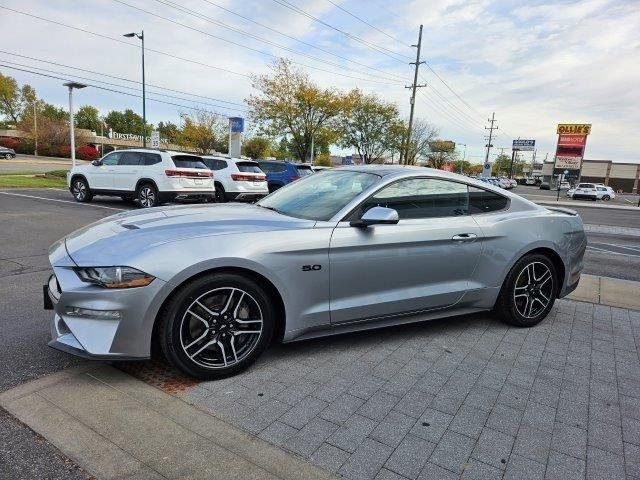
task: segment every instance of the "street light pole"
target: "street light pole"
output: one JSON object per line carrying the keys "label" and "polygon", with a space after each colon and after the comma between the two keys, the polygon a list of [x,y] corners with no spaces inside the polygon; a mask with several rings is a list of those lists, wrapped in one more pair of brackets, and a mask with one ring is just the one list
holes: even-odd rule
{"label": "street light pole", "polygon": [[37,121],[37,117],[36,104],[37,100],[34,99],[33,105],[34,125],[34,155],[37,156],[38,154],[38,140]]}
{"label": "street light pole", "polygon": [[147,127],[146,118],[146,92],[145,69],[145,56],[144,35],[144,30],[141,30],[140,34],[134,32],[122,35],[128,38],[136,37],[141,40],[142,58],[142,91],[143,103],[142,107],[143,113],[143,147],[147,148],[146,147],[146,125]]}
{"label": "street light pole", "polygon": [[74,117],[72,92],[74,88],[79,89],[84,88],[87,86],[81,83],[73,82],[68,82],[63,85],[68,87],[69,97],[69,105],[70,127],[70,135],[71,151],[72,167],[75,167],[76,163],[75,152],[75,132]]}
{"label": "street light pole", "polygon": [[461,144],[464,146],[463,155],[463,159],[460,165],[460,174],[463,174],[463,165],[466,159],[466,144]]}

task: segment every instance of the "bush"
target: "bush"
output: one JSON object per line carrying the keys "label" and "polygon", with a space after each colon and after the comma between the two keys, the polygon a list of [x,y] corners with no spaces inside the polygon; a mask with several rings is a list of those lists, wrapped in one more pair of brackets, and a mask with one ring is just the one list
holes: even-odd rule
{"label": "bush", "polygon": [[91,145],[85,145],[76,149],[76,155],[79,159],[84,160],[91,161],[97,159],[100,155],[98,149]]}
{"label": "bush", "polygon": [[71,156],[71,147],[67,145],[62,145],[64,146],[55,147],[57,148],[51,150],[53,150],[53,156],[65,158],[70,158]]}
{"label": "bush", "polygon": [[16,138],[10,137],[0,137],[0,146],[17,150],[20,143],[20,140]]}

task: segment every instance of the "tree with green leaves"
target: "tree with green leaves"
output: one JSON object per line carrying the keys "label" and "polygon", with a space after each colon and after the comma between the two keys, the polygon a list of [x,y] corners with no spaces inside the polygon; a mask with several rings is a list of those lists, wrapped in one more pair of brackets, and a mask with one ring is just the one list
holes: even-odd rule
{"label": "tree with green leaves", "polygon": [[253,159],[258,159],[265,158],[270,155],[271,149],[271,141],[264,137],[254,136],[256,137],[251,137],[244,140],[242,146],[242,154]]}
{"label": "tree with green leaves", "polygon": [[75,125],[78,128],[89,130],[99,134],[104,128],[102,119],[97,108],[90,105],[84,105],[78,109],[74,116]]}
{"label": "tree with green leaves", "polygon": [[261,131],[269,137],[278,137],[287,136],[296,158],[303,162],[311,157],[311,144],[321,142],[333,143],[338,137],[337,119],[344,108],[344,98],[333,89],[322,89],[312,81],[307,74],[293,67],[292,63],[284,58],[274,62],[271,74],[254,76],[252,85],[260,93],[250,95],[246,101],[249,106],[251,118],[260,126]]}
{"label": "tree with green leaves", "polygon": [[427,160],[430,167],[438,169],[442,169],[447,164],[455,160],[456,154],[455,147],[455,143],[447,140],[435,139],[429,143],[429,152],[427,155]]}
{"label": "tree with green leaves", "polygon": [[160,135],[161,139],[165,140],[170,143],[175,144],[180,144],[180,128],[175,124],[169,121],[167,122],[160,121],[157,126],[157,129]]}
{"label": "tree with green leaves", "polygon": [[[511,166],[511,156],[505,154],[501,154],[496,157],[493,163],[492,170],[495,175],[503,175],[507,176],[510,174]],[[515,158],[513,164],[513,175],[520,175],[523,173],[523,169],[525,162],[517,157]]]}
{"label": "tree with green leaves", "polygon": [[13,77],[7,76],[0,73],[0,114],[4,115],[7,119],[15,124],[19,122],[26,109],[36,101],[36,92],[29,84],[24,84],[21,88]]}
{"label": "tree with green leaves", "polygon": [[[118,133],[126,133],[130,134],[143,135],[145,131],[143,118],[131,109],[127,109],[122,112],[114,110],[109,112],[104,119],[109,128]],[[148,137],[153,129],[152,125],[148,124],[147,123],[146,134]]]}
{"label": "tree with green leaves", "polygon": [[227,131],[222,120],[217,114],[202,110],[198,110],[191,114],[182,114],[183,124],[179,137],[181,145],[203,154],[209,153],[221,146],[221,140]]}
{"label": "tree with green leaves", "polygon": [[398,117],[398,109],[396,105],[385,101],[375,94],[365,94],[356,88],[345,97],[345,108],[340,120],[341,136],[338,144],[345,148],[354,148],[366,164],[373,163],[382,159],[383,155],[389,151],[393,142],[394,129],[400,121]]}

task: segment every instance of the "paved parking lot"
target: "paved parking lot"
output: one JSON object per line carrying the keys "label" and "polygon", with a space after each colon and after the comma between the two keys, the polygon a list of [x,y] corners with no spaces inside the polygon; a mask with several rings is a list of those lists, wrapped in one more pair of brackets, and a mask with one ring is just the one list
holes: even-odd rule
{"label": "paved parking lot", "polygon": [[510,328],[486,316],[472,316],[276,347],[249,372],[226,380],[202,383],[182,393],[182,397],[251,433],[348,479],[474,479],[640,479],[640,312],[561,300],[545,322],[532,329]]}

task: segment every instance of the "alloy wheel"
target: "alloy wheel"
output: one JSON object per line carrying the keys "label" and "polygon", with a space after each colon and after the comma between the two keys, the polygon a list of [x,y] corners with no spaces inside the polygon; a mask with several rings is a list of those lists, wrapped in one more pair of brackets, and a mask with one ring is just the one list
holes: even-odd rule
{"label": "alloy wheel", "polygon": [[554,289],[553,275],[548,266],[541,262],[531,262],[523,268],[517,278],[513,296],[514,304],[518,313],[524,317],[530,319],[536,317],[546,310],[553,298],[553,287]]}
{"label": "alloy wheel", "polygon": [[140,205],[146,208],[153,207],[156,202],[156,198],[154,190],[150,186],[145,186],[141,188],[139,195]]}
{"label": "alloy wheel", "polygon": [[73,189],[73,194],[77,201],[82,201],[86,198],[87,192],[87,188],[85,184],[82,180],[76,180],[78,181],[74,182]]}
{"label": "alloy wheel", "polygon": [[259,304],[250,294],[240,288],[224,287],[208,291],[197,298],[189,305],[182,318],[180,326],[180,343],[185,354],[195,363],[208,369],[224,368],[232,366],[242,361],[254,350],[260,339],[263,329],[263,316]]}

